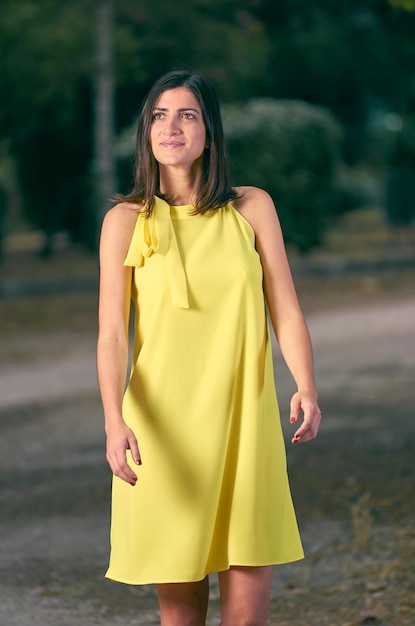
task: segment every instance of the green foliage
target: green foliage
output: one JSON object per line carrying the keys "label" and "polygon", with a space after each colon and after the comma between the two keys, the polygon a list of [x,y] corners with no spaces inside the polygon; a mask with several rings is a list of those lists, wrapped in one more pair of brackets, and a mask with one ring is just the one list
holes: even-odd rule
{"label": "green foliage", "polygon": [[0,135],[9,139],[11,152],[16,161],[24,212],[32,224],[48,233],[58,230],[68,230],[76,240],[85,238],[83,219],[86,208],[85,186],[90,159],[91,93],[90,79],[92,71],[92,57],[90,53],[93,39],[92,0],[64,2],[53,0],[15,0],[6,0],[0,8],[0,32],[4,53],[0,57],[0,78],[3,90],[7,95],[0,104]]}
{"label": "green foliage", "polygon": [[351,0],[336,2],[329,0],[318,0],[311,2],[290,1],[282,3],[266,0],[256,9],[267,29],[267,35],[271,43],[271,67],[267,95],[277,98],[291,98],[319,104],[332,110],[345,128],[344,155],[349,164],[354,164],[365,158],[367,123],[373,108],[380,107],[401,113],[413,110],[415,103],[412,78],[415,59],[415,13],[396,8],[397,4],[409,6],[414,0],[365,0],[358,2]]}
{"label": "green foliage", "polygon": [[394,133],[393,139],[390,142],[388,158],[388,162],[391,166],[406,169],[415,175],[415,118],[407,119],[403,122],[403,126],[399,132]]}
{"label": "green foliage", "polygon": [[332,115],[320,108],[297,101],[277,101],[270,99],[254,99],[243,105],[229,105],[223,107],[224,126],[231,160],[233,183],[237,185],[250,184],[266,189],[273,197],[276,203],[286,241],[295,244],[302,253],[320,244],[329,217],[337,213],[339,197],[336,187],[336,172],[339,160],[340,140],[340,130]]}
{"label": "green foliage", "polygon": [[389,0],[390,4],[395,8],[399,8],[405,10],[409,12],[415,12],[415,0]]}
{"label": "green foliage", "polygon": [[386,213],[389,224],[396,226],[409,226],[415,218],[415,121],[413,118],[405,120],[401,130],[394,134],[393,138],[390,142],[387,162],[388,162],[389,169],[386,181]]}
{"label": "green foliage", "polygon": [[0,72],[2,88],[9,96],[2,101],[0,108],[0,131],[11,130],[24,132],[29,125],[36,125],[39,117],[46,109],[64,123],[69,123],[76,117],[78,93],[74,87],[83,81],[88,81],[91,73],[92,65],[90,52],[93,36],[93,25],[90,0],[83,1],[59,2],[55,0],[18,0],[14,2],[6,1],[0,9],[0,32],[3,53],[0,57]]}
{"label": "green foliage", "polygon": [[[4,96],[0,102],[0,137],[9,137],[11,149],[17,164],[17,171],[25,213],[32,224],[50,234],[61,229],[68,230],[75,239],[88,240],[91,222],[89,201],[93,128],[92,112],[95,41],[94,18],[98,0],[2,0],[0,7],[0,38],[3,44],[0,59],[0,82]],[[156,77],[173,67],[181,65],[200,69],[214,77],[219,88],[231,95],[244,91],[248,84],[252,90],[257,80],[257,67],[265,64],[268,51],[263,25],[248,10],[251,1],[204,0],[178,5],[166,0],[133,3],[126,0],[116,0],[115,6],[114,36],[116,71],[116,124],[118,128],[127,126],[135,116],[145,92]]]}
{"label": "green foliage", "polygon": [[[415,23],[414,0],[343,0],[339,3],[328,0],[277,2],[273,0],[195,0],[189,3],[173,3],[169,0],[114,0],[114,29],[116,101],[116,127],[118,132],[130,125],[150,84],[162,73],[180,65],[198,69],[214,80],[222,102],[245,102],[253,98],[269,98],[299,100],[320,105],[332,111],[344,128],[343,157],[352,166],[368,158],[368,124],[373,110],[380,109],[404,116],[413,115],[415,106],[413,71],[415,60]],[[85,239],[90,183],[93,125],[93,85],[95,42],[95,13],[99,0],[2,0],[0,4],[0,83],[3,89],[0,104],[0,138],[8,140],[15,162],[26,213],[33,223],[45,230],[68,229],[75,238]],[[307,186],[310,174],[300,168],[295,172],[297,190]],[[340,200],[318,214],[330,214],[334,207],[350,204],[346,189]],[[277,202],[285,202],[284,194],[278,194]]]}
{"label": "green foliage", "polygon": [[415,116],[402,116],[384,112],[376,117],[370,129],[369,138],[370,150],[368,156],[368,160],[372,169],[382,182],[383,190],[383,199],[386,211],[386,216],[389,223],[394,226],[407,226],[415,219]]}

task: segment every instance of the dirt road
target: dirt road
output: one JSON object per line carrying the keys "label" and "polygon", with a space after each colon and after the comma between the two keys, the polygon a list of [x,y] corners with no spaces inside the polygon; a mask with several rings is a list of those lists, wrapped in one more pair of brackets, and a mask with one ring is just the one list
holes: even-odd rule
{"label": "dirt road", "polygon": [[[307,317],[313,340],[324,425],[317,441],[296,448],[287,443],[290,477],[307,557],[303,562],[276,568],[269,624],[283,626],[350,626],[368,624],[399,626],[415,624],[414,577],[415,532],[413,523],[415,466],[413,462],[415,425],[413,414],[415,377],[415,297],[404,296],[342,310],[315,312]],[[110,475],[104,459],[104,440],[94,364],[94,333],[53,331],[47,334],[2,335],[0,353],[0,625],[5,626],[104,626],[133,625],[148,626],[159,623],[153,587],[129,587],[103,580],[108,550]],[[287,441],[291,432],[286,413],[293,384],[276,350],[276,378]],[[208,625],[219,624],[218,589],[213,576]]]}

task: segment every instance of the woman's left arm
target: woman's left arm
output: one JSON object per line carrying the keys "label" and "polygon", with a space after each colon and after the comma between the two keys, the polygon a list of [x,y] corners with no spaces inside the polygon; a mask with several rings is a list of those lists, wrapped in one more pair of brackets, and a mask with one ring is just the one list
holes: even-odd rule
{"label": "woman's left arm", "polygon": [[303,412],[303,421],[292,438],[292,443],[304,442],[316,438],[321,418],[321,413],[318,405],[314,373],[312,349],[308,330],[298,300],[289,266],[279,220],[271,197],[261,189],[247,187],[238,189],[243,194],[241,199],[235,202],[235,207],[250,223],[255,233],[257,250],[260,256],[264,275],[264,290],[273,328],[282,353],[297,385],[297,392],[293,395],[290,405],[290,423],[296,423]]}

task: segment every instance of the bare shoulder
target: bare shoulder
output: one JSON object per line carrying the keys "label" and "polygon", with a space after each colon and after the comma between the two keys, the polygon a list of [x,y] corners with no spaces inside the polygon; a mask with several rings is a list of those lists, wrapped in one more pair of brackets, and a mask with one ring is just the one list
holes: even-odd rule
{"label": "bare shoulder", "polygon": [[103,220],[101,234],[101,250],[116,249],[120,251],[120,254],[125,254],[131,241],[132,236],[140,210],[140,206],[132,203],[119,203],[108,210]]}
{"label": "bare shoulder", "polygon": [[103,233],[107,233],[109,230],[114,235],[131,234],[137,220],[140,210],[140,206],[132,203],[119,203],[108,210],[103,220],[102,229]]}
{"label": "bare shoulder", "polygon": [[235,208],[238,208],[237,204],[241,206],[251,203],[264,202],[269,202],[273,203],[271,196],[264,190],[260,188],[252,186],[240,186],[235,188],[239,196],[239,198],[233,202]]}
{"label": "bare shoulder", "polygon": [[103,221],[103,225],[112,227],[125,228],[131,227],[131,224],[135,224],[137,218],[140,211],[140,206],[135,204],[125,202],[127,203],[119,203],[108,210]]}
{"label": "bare shoulder", "polygon": [[262,229],[268,227],[272,224],[275,226],[279,225],[276,209],[272,198],[266,191],[257,187],[249,186],[242,186],[235,188],[240,197],[236,200],[232,202],[232,206],[249,222],[256,233]]}

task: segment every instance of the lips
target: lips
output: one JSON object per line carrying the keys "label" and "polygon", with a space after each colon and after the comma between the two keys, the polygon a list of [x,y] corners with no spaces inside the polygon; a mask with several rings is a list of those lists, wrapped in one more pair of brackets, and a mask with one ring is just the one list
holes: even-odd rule
{"label": "lips", "polygon": [[180,147],[181,147],[185,144],[183,142],[173,141],[167,141],[161,143],[162,146],[168,149],[172,149]]}

